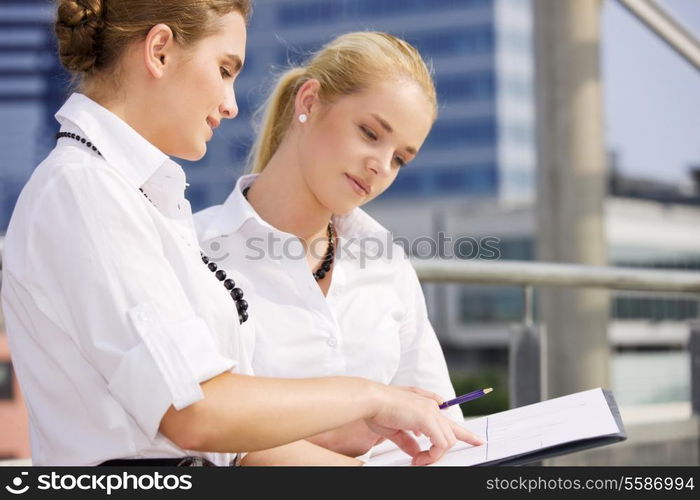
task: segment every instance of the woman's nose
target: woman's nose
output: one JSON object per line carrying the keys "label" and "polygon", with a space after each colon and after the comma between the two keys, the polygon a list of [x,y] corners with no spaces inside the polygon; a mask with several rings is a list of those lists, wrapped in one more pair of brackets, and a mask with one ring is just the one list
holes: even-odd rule
{"label": "woman's nose", "polygon": [[233,89],[231,89],[228,91],[223,103],[220,106],[220,112],[222,117],[226,118],[231,119],[237,116],[238,112],[238,108],[235,96]]}
{"label": "woman's nose", "polygon": [[391,171],[391,162],[392,154],[377,156],[370,158],[367,165],[370,170],[375,174],[380,176],[384,176],[388,175]]}

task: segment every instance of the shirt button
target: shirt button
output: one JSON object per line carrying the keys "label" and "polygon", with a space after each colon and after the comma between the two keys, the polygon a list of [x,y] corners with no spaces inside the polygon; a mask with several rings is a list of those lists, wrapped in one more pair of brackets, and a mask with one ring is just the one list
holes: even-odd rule
{"label": "shirt button", "polygon": [[139,312],[137,315],[138,319],[143,322],[148,322],[150,318],[149,317],[147,313],[143,312]]}
{"label": "shirt button", "polygon": [[337,340],[335,337],[331,337],[327,340],[327,344],[331,347],[335,347],[337,344]]}

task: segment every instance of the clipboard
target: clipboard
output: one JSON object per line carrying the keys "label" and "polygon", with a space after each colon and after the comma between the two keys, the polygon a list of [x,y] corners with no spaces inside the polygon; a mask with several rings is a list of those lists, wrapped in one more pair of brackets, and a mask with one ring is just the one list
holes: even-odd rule
{"label": "clipboard", "polygon": [[549,448],[513,456],[502,460],[496,460],[477,465],[479,466],[500,465],[518,466],[580,451],[588,449],[616,443],[628,439],[618,406],[611,390],[601,389],[608,405],[611,413],[619,429],[617,433],[573,441],[554,446]]}

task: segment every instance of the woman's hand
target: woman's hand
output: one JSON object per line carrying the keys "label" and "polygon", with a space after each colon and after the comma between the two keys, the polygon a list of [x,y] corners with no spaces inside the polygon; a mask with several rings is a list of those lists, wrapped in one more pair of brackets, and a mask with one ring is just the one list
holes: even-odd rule
{"label": "woman's hand", "polygon": [[374,446],[385,439],[372,430],[365,420],[356,420],[335,429],[318,434],[306,439],[317,445],[347,456],[356,457],[365,454]]}
{"label": "woman's hand", "polygon": [[[413,387],[396,387],[379,385],[379,398],[376,412],[366,420],[370,429],[377,434],[393,441],[398,447],[411,456],[413,465],[425,465],[435,462],[459,440],[477,446],[485,443],[481,438],[457,424],[442,413],[438,405],[444,401],[436,394]],[[431,440],[431,447],[427,450],[421,451],[417,442],[410,432],[416,435],[424,434]]]}

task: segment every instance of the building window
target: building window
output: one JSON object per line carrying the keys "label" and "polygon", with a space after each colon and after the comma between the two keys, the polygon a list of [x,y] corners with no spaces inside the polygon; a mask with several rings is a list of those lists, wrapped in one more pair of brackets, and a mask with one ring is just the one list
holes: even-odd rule
{"label": "building window", "polygon": [[424,169],[415,169],[412,171],[407,170],[400,172],[388,190],[384,194],[385,197],[396,195],[412,196],[424,193],[426,189],[425,174]]}
{"label": "building window", "polygon": [[522,320],[524,303],[522,287],[488,286],[463,286],[460,295],[460,320],[462,324],[477,323],[491,323],[518,322]]}
{"label": "building window", "polygon": [[455,8],[491,8],[493,3],[492,0],[357,0],[356,5],[358,15],[378,17],[377,16],[399,15],[412,13],[431,12],[438,10],[445,10]]}
{"label": "building window", "polygon": [[438,95],[438,99],[441,104],[449,101],[458,100],[465,100],[469,101],[480,100],[490,100],[495,97],[496,89],[495,81],[493,72],[483,72],[464,75],[450,76],[445,76],[437,78],[436,86]]}
{"label": "building window", "polygon": [[420,13],[469,8],[474,9],[491,9],[493,5],[493,0],[335,0],[331,2],[327,0],[313,0],[306,2],[293,3],[281,6],[277,11],[277,22],[290,26],[311,25],[337,21],[341,19],[352,20],[416,14]]}
{"label": "building window", "polygon": [[281,6],[277,12],[277,19],[280,24],[289,26],[318,24],[334,22],[342,17],[343,12],[342,5],[340,6],[335,2],[329,2],[326,0],[317,1],[303,3],[297,3]]}
{"label": "building window", "polygon": [[470,120],[438,120],[429,135],[422,148],[423,152],[435,149],[441,150],[445,147],[486,146],[495,146],[497,139],[497,131],[496,122],[494,117],[489,117]]}
{"label": "building window", "polygon": [[477,55],[492,54],[495,48],[495,40],[493,26],[489,24],[473,27],[463,27],[456,30],[407,34],[406,40],[417,47],[424,57]]}
{"label": "building window", "polygon": [[[405,35],[405,39],[417,48],[425,58],[452,56],[462,56],[492,54],[495,49],[495,40],[493,26],[489,24],[471,27],[463,27],[448,30],[410,33]],[[321,47],[322,43],[318,40],[302,44],[296,44],[292,47],[282,49],[278,51],[277,60],[279,64],[300,64]],[[492,80],[489,85],[493,86]],[[486,82],[487,87],[490,82]]]}
{"label": "building window", "polygon": [[[618,293],[612,299],[612,316],[617,319],[624,320],[671,321],[685,321],[700,318],[700,305],[697,299],[682,297],[669,297],[624,293]],[[646,249],[636,249],[612,248],[614,266],[625,267],[655,269],[690,270],[695,271],[700,269],[700,255],[696,253],[680,253],[658,252]]]}
{"label": "building window", "polygon": [[497,176],[496,165],[462,165],[449,167],[427,168],[408,168],[400,172],[392,186],[385,192],[384,197],[397,196],[421,196],[457,194],[494,195],[497,185]]}
{"label": "building window", "polygon": [[435,169],[434,182],[434,190],[436,194],[444,194],[461,193],[490,195],[495,192],[497,181],[497,171],[495,165],[486,165],[482,166],[463,166],[440,169]]}
{"label": "building window", "polygon": [[0,362],[0,400],[9,400],[13,399],[13,385],[12,366],[10,362]]}
{"label": "building window", "polygon": [[527,238],[520,239],[502,239],[497,245],[500,251],[501,260],[512,260],[527,261],[534,260],[535,255],[534,240]]}
{"label": "building window", "polygon": [[626,320],[671,321],[684,321],[699,318],[699,309],[697,300],[650,297],[628,296],[617,296],[612,299],[612,316],[617,319]]}

